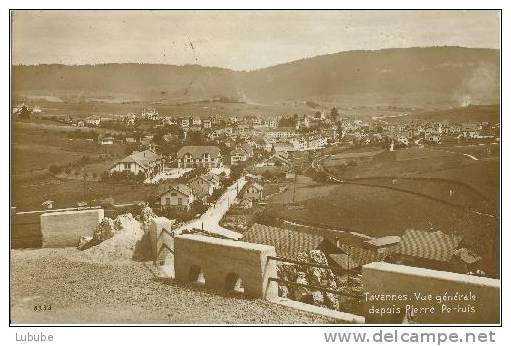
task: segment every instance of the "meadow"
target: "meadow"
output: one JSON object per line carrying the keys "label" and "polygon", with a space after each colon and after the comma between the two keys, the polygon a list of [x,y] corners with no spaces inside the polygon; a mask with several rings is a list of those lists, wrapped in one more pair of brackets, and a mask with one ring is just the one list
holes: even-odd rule
{"label": "meadow", "polygon": [[[11,151],[11,204],[17,207],[19,211],[36,210],[41,209],[41,203],[49,199],[55,201],[54,208],[75,207],[77,202],[82,201],[92,202],[109,197],[113,197],[116,203],[125,203],[133,201],[146,200],[152,189],[144,186],[116,185],[94,181],[117,160],[126,155],[126,145],[122,144],[106,145],[101,145],[96,142],[83,139],[69,139],[68,131],[58,126],[37,126],[17,122],[12,124]],[[69,167],[70,174],[64,174],[64,179],[59,179],[49,174],[49,168],[53,165],[64,167]],[[87,180],[84,187],[83,173],[87,173]],[[85,157],[89,158],[87,162],[78,164]]]}
{"label": "meadow", "polygon": [[[330,156],[321,161],[326,169],[344,180],[343,184],[314,182],[311,178],[300,176],[295,185],[289,181],[287,191],[270,199],[265,211],[282,222],[283,220],[312,227],[354,231],[376,237],[390,235],[401,235],[407,229],[438,230],[448,233],[463,234],[466,243],[482,254],[494,253],[498,242],[500,215],[498,193],[500,189],[499,158],[497,148],[488,144],[484,146],[460,147],[445,146],[403,149],[392,152],[383,151],[379,148],[365,148],[330,150]],[[485,258],[486,270],[493,270],[497,267],[495,258]],[[479,156],[477,160],[467,157],[465,153]]]}

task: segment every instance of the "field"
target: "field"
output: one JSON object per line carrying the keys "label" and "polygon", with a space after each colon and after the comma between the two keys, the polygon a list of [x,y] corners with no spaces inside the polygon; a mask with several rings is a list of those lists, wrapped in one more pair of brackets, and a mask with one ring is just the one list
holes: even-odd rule
{"label": "field", "polygon": [[[376,149],[369,151],[352,153],[344,152],[332,155],[322,161],[323,166],[330,172],[344,179],[351,180],[365,180],[377,178],[406,178],[421,181],[417,185],[417,189],[425,189],[419,184],[425,182],[424,178],[436,178],[450,180],[449,183],[460,186],[465,184],[466,191],[470,190],[483,195],[492,202],[496,203],[499,189],[499,147],[495,144],[452,146],[413,147],[392,152]],[[439,182],[441,190],[448,192],[446,182]],[[432,188],[435,184],[429,184]]]}
{"label": "field", "polygon": [[[344,180],[344,184],[318,183],[307,177],[299,176],[296,183],[289,182],[287,191],[272,198],[266,208],[268,214],[278,218],[279,222],[286,221],[313,227],[354,231],[372,236],[401,235],[406,229],[439,230],[444,232],[462,234],[467,245],[472,247],[482,255],[495,254],[498,241],[500,213],[499,208],[499,151],[496,145],[487,144],[466,147],[444,146],[404,149],[393,152],[383,151],[379,148],[367,148],[331,150],[329,156],[320,161],[326,169]],[[484,257],[487,271],[494,273],[498,270],[495,257]],[[463,154],[473,155],[476,160]]]}
{"label": "field", "polygon": [[312,113],[316,110],[308,106],[303,102],[293,102],[293,101],[274,103],[252,103],[208,101],[203,101],[176,103],[169,103],[131,102],[127,103],[91,102],[76,102],[70,103],[58,102],[36,101],[31,102],[40,106],[43,111],[42,116],[71,116],[77,119],[84,118],[94,114],[97,115],[123,115],[132,112],[139,113],[145,108],[154,108],[162,115],[178,117],[189,115],[204,117],[209,117],[222,115],[226,117],[233,116],[243,117],[250,115],[256,115],[264,117],[273,117],[276,115],[287,115],[308,113]]}
{"label": "field", "polygon": [[41,178],[34,180],[27,180],[24,182],[14,182],[12,190],[12,205],[17,207],[18,211],[39,210],[41,207],[41,203],[49,199],[55,201],[54,208],[62,208],[75,206],[78,201],[87,201],[93,204],[99,200],[111,197],[114,198],[116,204],[126,203],[136,201],[146,201],[154,191],[154,186],[138,185],[114,184],[99,182],[87,182],[84,190],[84,185],[83,181],[73,180],[63,180],[52,178]]}
{"label": "field", "polygon": [[[75,162],[84,156],[88,156],[94,163],[104,162],[107,166],[113,162],[115,158],[119,158],[125,155],[126,148],[124,144],[104,145],[99,145],[98,143],[84,139],[72,139],[68,138],[66,129],[64,131],[62,126],[52,125],[54,126],[46,125],[31,126],[24,123],[14,123],[12,129],[12,150],[11,154],[12,170],[14,177],[33,171],[48,169],[51,164],[60,166]],[[98,170],[93,167],[90,171],[86,167],[82,167],[85,171],[94,172]]]}
{"label": "field", "polygon": [[[82,201],[92,202],[109,197],[113,197],[116,203],[122,203],[146,199],[152,192],[153,188],[139,185],[117,185],[91,181],[93,175],[98,176],[107,169],[117,160],[125,156],[126,146],[122,144],[106,145],[100,145],[96,142],[83,139],[68,139],[67,130],[63,130],[61,126],[37,125],[17,122],[12,124],[11,171],[11,179],[12,187],[11,204],[17,207],[18,211],[37,210],[41,208],[41,203],[49,199],[55,201],[54,208],[61,208],[75,206],[77,202]],[[48,169],[51,165],[63,166],[73,164],[85,156],[89,158],[89,163],[72,166],[70,175],[64,179],[58,179],[49,174]],[[82,176],[83,171],[87,173],[89,177],[85,185]]]}

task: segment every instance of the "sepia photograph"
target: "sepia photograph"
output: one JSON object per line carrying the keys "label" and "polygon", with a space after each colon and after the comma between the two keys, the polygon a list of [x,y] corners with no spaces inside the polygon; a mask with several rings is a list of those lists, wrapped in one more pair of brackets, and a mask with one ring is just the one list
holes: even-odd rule
{"label": "sepia photograph", "polygon": [[[10,181],[9,326],[114,325],[409,325],[440,325],[501,326],[501,289],[501,10],[9,10],[10,39],[9,176]],[[23,335],[18,331],[15,341],[27,341]]]}

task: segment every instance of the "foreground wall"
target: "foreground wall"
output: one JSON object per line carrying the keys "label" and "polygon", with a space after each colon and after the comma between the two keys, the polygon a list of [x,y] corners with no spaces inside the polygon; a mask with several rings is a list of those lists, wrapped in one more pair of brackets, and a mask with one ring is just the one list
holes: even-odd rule
{"label": "foreground wall", "polygon": [[66,247],[77,246],[81,236],[92,236],[97,225],[104,217],[104,209],[90,209],[88,210],[53,212],[44,213],[40,216],[42,239],[42,247]]}
{"label": "foreground wall", "polygon": [[242,280],[245,295],[249,297],[271,299],[276,298],[278,294],[276,282],[267,281],[271,277],[277,278],[276,262],[272,260],[268,260],[267,256],[276,256],[274,247],[265,245],[216,238],[199,235],[177,235],[174,241],[175,252],[174,257],[174,264],[176,279],[183,281],[195,281],[198,269],[203,274],[205,287],[219,291],[228,289],[230,278],[237,276]]}
{"label": "foreground wall", "polygon": [[439,324],[453,323],[494,324],[500,323],[500,280],[453,273],[379,262],[362,266],[362,277],[364,289],[364,309],[366,323],[402,323],[407,321],[420,323]]}

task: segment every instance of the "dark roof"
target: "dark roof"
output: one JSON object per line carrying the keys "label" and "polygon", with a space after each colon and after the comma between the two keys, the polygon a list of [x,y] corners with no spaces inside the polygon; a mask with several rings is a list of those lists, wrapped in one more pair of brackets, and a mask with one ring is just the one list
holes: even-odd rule
{"label": "dark roof", "polygon": [[360,267],[359,263],[354,261],[353,257],[347,254],[328,254],[329,258],[344,270],[351,270]]}
{"label": "dark roof", "polygon": [[481,260],[481,257],[471,250],[466,248],[460,248],[454,252],[455,255],[459,257],[462,261],[468,264],[472,264],[477,262]]}
{"label": "dark roof", "polygon": [[397,248],[397,252],[401,254],[420,258],[444,262],[446,261],[450,261],[455,251],[458,247],[463,237],[452,234],[446,234],[440,231],[431,232],[416,230],[406,230],[402,237],[400,242]]}
{"label": "dark roof", "polygon": [[215,184],[218,184],[220,181],[220,177],[213,173],[209,172],[201,176],[205,178],[205,179]]}
{"label": "dark roof", "polygon": [[206,186],[199,184],[190,184],[190,186],[191,190],[196,197],[200,199],[207,195],[209,195],[209,190],[208,186]]}
{"label": "dark roof", "polygon": [[151,150],[145,150],[141,152],[137,151],[136,151],[119,161],[116,163],[130,163],[134,162],[138,164],[144,168],[148,168],[152,163],[162,158]]}
{"label": "dark roof", "polygon": [[385,237],[375,238],[366,241],[367,244],[377,247],[389,246],[390,245],[395,245],[400,242],[400,237],[398,236],[383,236]]}
{"label": "dark roof", "polygon": [[193,158],[201,158],[205,154],[209,154],[212,158],[216,157],[220,155],[220,150],[218,147],[214,146],[184,146],[178,151],[177,155],[179,158],[184,156],[186,154],[191,154]]}
{"label": "dark roof", "polygon": [[339,247],[345,254],[349,255],[351,260],[361,266],[369,263],[382,261],[392,254],[395,250],[395,246],[391,247],[384,248],[379,250],[373,247],[371,248],[363,246],[358,246],[344,243],[340,243]]}
{"label": "dark roof", "polygon": [[278,256],[289,258],[296,258],[299,253],[305,252],[316,249],[324,239],[320,236],[286,229],[263,225],[255,223],[243,236],[243,241],[274,246]]}
{"label": "dark roof", "polygon": [[191,187],[185,184],[178,184],[176,185],[163,185],[159,190],[159,196],[160,196],[172,190],[178,191],[179,192],[187,196],[191,195],[193,193]]}

